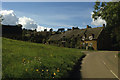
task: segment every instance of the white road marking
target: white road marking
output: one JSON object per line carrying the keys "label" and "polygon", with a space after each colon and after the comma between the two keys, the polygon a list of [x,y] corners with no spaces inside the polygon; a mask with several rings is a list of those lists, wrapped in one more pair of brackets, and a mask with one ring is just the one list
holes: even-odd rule
{"label": "white road marking", "polygon": [[103,62],[105,65],[107,64],[103,61]]}
{"label": "white road marking", "polygon": [[108,68],[113,75],[120,80],[120,78],[111,70],[110,69],[103,60],[104,65]]}
{"label": "white road marking", "polygon": [[120,78],[111,70],[110,70],[113,75],[120,80]]}

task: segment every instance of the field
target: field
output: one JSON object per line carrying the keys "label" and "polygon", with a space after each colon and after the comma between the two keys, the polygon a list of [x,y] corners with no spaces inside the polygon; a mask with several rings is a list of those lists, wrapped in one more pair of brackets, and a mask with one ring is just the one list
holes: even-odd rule
{"label": "field", "polygon": [[3,79],[6,78],[45,78],[49,79],[54,78],[68,78],[69,74],[67,73],[72,70],[75,63],[77,63],[79,58],[84,55],[79,49],[74,49],[58,47],[48,45],[40,44],[33,43],[20,41],[4,38],[2,40],[2,65]]}

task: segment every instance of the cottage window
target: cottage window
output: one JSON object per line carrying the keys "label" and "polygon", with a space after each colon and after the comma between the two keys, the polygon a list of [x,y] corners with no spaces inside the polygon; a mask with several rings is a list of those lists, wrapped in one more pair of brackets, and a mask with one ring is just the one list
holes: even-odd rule
{"label": "cottage window", "polygon": [[83,43],[83,46],[85,46],[85,43]]}
{"label": "cottage window", "polygon": [[93,38],[93,36],[89,36],[89,40],[92,40]]}
{"label": "cottage window", "polygon": [[93,45],[93,43],[89,43],[89,46],[92,47]]}
{"label": "cottage window", "polygon": [[87,46],[88,46],[88,43],[84,44]]}
{"label": "cottage window", "polygon": [[82,38],[83,42],[85,40],[85,36],[83,36]]}

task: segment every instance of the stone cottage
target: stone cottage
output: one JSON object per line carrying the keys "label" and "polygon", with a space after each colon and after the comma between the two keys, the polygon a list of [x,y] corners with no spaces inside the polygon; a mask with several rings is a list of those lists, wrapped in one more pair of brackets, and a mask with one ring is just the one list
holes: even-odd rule
{"label": "stone cottage", "polygon": [[[76,45],[80,47],[81,48],[89,49],[90,47],[94,49],[95,50],[109,50],[111,45],[110,45],[111,43],[109,37],[109,36],[106,32],[104,28],[105,28],[104,24],[103,27],[101,27],[91,28],[88,24],[87,27],[85,29],[81,29],[77,28],[78,29],[72,29],[64,32],[64,34],[56,34],[50,37],[48,41],[49,41],[49,44],[59,44],[57,45],[62,44],[64,48],[65,47],[70,47],[65,45],[72,45],[71,49],[72,48],[75,48]],[[72,43],[70,42],[73,41]]]}

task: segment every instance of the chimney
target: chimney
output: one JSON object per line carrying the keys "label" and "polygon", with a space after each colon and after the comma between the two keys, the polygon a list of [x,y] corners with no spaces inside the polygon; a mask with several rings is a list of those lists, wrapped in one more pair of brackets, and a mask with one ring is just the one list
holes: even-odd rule
{"label": "chimney", "polygon": [[87,27],[87,28],[91,28],[88,24]]}
{"label": "chimney", "polygon": [[89,25],[87,25],[87,28],[89,28]]}

